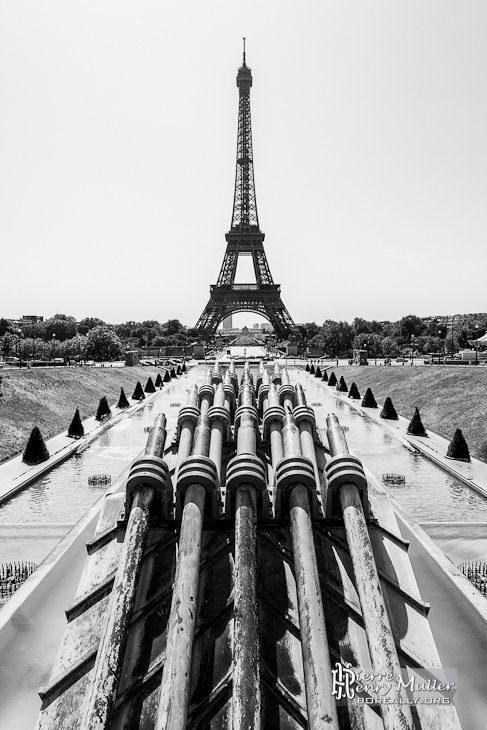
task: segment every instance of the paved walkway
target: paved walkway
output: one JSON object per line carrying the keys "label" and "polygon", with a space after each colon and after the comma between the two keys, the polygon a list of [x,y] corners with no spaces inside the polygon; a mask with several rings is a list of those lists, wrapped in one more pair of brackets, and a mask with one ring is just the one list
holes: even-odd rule
{"label": "paved walkway", "polygon": [[[326,381],[321,381],[322,386],[346,403],[352,408],[365,414],[408,445],[413,447],[430,459],[483,495],[487,497],[487,464],[472,457],[470,462],[457,461],[446,457],[449,441],[441,436],[427,429],[427,424],[424,424],[427,432],[427,437],[414,436],[406,432],[411,419],[400,416],[397,421],[380,418],[383,404],[378,404],[378,408],[369,408],[361,406],[361,400],[349,398],[347,393],[338,392],[335,388],[327,385]],[[320,381],[308,374],[309,378]]]}
{"label": "paved walkway", "polygon": [[104,431],[110,428],[129,414],[133,413],[141,408],[157,394],[155,393],[145,393],[145,400],[132,404],[129,408],[122,410],[117,408],[115,404],[111,405],[112,417],[106,421],[101,423],[92,416],[83,421],[85,436],[79,439],[68,438],[67,430],[47,440],[46,444],[51,458],[37,465],[29,466],[22,461],[22,453],[0,464],[0,504],[22,489],[42,474],[46,472],[97,437]]}

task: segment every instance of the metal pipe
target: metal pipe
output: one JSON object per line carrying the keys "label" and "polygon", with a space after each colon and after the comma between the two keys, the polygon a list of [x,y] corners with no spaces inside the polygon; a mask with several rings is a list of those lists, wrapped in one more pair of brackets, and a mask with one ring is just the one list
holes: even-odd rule
{"label": "metal pipe", "polygon": [[282,385],[281,386],[279,392],[282,399],[282,404],[285,410],[293,411],[294,404],[293,400],[294,394],[294,389],[290,383],[289,375],[286,368],[283,368],[281,374]]}
{"label": "metal pipe", "polygon": [[208,416],[201,414],[195,432],[193,450],[193,455],[189,457],[181,464],[177,488],[184,489],[184,505],[182,513],[177,566],[167,631],[165,662],[160,689],[158,712],[154,730],[185,730],[189,696],[192,653],[196,619],[203,522],[208,482],[213,486],[216,473],[208,479],[208,455],[210,439],[210,425]]}
{"label": "metal pipe", "polygon": [[180,463],[183,459],[190,455],[191,451],[195,427],[199,415],[198,400],[198,388],[196,384],[190,388],[187,399],[186,407],[181,410],[178,420],[179,436],[179,442],[177,458],[177,462],[175,470],[175,477],[176,479]]}
{"label": "metal pipe", "polygon": [[295,389],[296,397],[296,407],[294,410],[294,416],[299,429],[302,454],[312,461],[316,484],[318,491],[320,488],[320,478],[316,453],[314,435],[316,424],[314,413],[307,405],[305,394],[301,384],[297,384]]}
{"label": "metal pipe", "polygon": [[[256,485],[244,482],[248,479],[247,462],[249,458],[255,463],[256,445],[257,441],[255,411],[250,410],[242,412],[237,437],[237,455],[234,461],[237,465],[230,480],[230,489],[234,478],[236,484],[235,493],[235,534],[234,631],[234,661],[232,703],[232,730],[260,730],[260,653],[258,621],[256,536],[257,506]],[[253,406],[250,390],[244,385],[244,396],[242,405]]]}
{"label": "metal pipe", "polygon": [[303,656],[308,714],[309,730],[321,730],[328,728],[339,729],[338,719],[335,701],[332,694],[332,679],[330,659],[316,556],[310,511],[308,491],[304,485],[297,485],[292,490],[290,496],[290,514],[296,584],[298,593],[298,605]]}
{"label": "metal pipe", "polygon": [[181,525],[177,566],[168,625],[165,659],[159,697],[159,706],[154,730],[185,730],[189,699],[191,664],[196,616],[204,509],[206,493],[203,486],[195,484],[187,487]]}
{"label": "metal pipe", "polygon": [[209,409],[212,404],[214,396],[214,389],[212,383],[212,370],[208,368],[204,383],[203,384],[199,391],[200,407],[201,415],[206,415]]}
{"label": "metal pipe", "polygon": [[258,730],[260,726],[260,672],[259,649],[258,610],[256,582],[257,574],[256,543],[256,490],[254,486],[244,484],[236,489],[235,540],[234,626],[234,656],[232,718],[232,730]]}
{"label": "metal pipe", "polygon": [[[299,476],[294,477],[290,485],[289,505],[300,627],[308,713],[308,722],[310,730],[321,730],[325,727],[339,730],[337,711],[335,701],[332,694],[332,677],[329,651],[313,533],[308,487],[314,488],[311,465],[304,463],[302,467],[302,484]],[[281,463],[281,467],[288,462],[292,465],[296,473],[300,468],[299,456],[302,460],[299,431],[295,424],[292,414],[288,413],[284,416],[283,437],[284,458]],[[280,476],[278,472],[278,489],[280,489]]]}
{"label": "metal pipe", "polygon": [[271,449],[271,456],[273,469],[275,470],[277,463],[284,457],[282,435],[282,420],[284,415],[282,407],[280,405],[280,397],[275,384],[271,384],[268,393],[267,407],[264,413],[264,423],[269,422],[269,437]]}
{"label": "metal pipe", "polygon": [[[80,726],[81,730],[104,730],[110,727],[124,657],[145,547],[149,530],[150,517],[156,491],[156,485],[141,482],[135,488],[120,558],[103,629],[96,657],[94,672]],[[166,417],[161,415],[156,418],[149,435],[145,451],[146,456],[160,458],[163,454],[166,436]],[[165,485],[164,480],[159,479],[162,489]],[[140,465],[143,459],[136,462]]]}
{"label": "metal pipe", "polygon": [[[354,482],[352,471],[348,482],[346,473],[341,475],[338,490],[339,501],[343,512],[344,525],[351,556],[373,670],[394,676],[401,676],[400,664],[374,557],[358,487]],[[412,730],[414,726],[405,690],[398,691],[399,702],[381,705],[381,712],[385,730]],[[349,453],[346,437],[335,415],[331,414],[327,419],[327,434],[332,456],[338,458]],[[329,481],[329,488],[334,485]],[[328,464],[334,463],[332,458]]]}
{"label": "metal pipe", "polygon": [[209,450],[209,457],[215,464],[219,481],[220,483],[221,477],[222,458],[224,437],[229,425],[229,413],[225,406],[226,402],[225,392],[222,383],[217,386],[212,408],[207,412],[211,423],[211,430]]}

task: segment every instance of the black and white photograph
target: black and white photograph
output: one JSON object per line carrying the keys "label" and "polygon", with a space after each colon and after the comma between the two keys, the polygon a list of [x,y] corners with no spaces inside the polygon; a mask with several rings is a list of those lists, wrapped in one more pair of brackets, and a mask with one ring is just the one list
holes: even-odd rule
{"label": "black and white photograph", "polygon": [[476,0],[357,0],[249,1],[0,0],[0,730],[485,730],[487,713],[487,310],[483,272],[487,262],[487,3]]}

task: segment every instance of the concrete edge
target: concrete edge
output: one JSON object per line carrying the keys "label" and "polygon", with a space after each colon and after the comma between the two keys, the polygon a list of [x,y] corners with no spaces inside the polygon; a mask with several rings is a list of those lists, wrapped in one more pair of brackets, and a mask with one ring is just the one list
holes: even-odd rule
{"label": "concrete edge", "polygon": [[412,519],[393,497],[389,495],[389,498],[393,506],[397,516],[417,539],[431,557],[437,564],[444,574],[461,593],[476,611],[481,619],[487,624],[487,600],[483,597],[466,577],[458,570],[454,564],[443,552],[422,528],[419,524]]}

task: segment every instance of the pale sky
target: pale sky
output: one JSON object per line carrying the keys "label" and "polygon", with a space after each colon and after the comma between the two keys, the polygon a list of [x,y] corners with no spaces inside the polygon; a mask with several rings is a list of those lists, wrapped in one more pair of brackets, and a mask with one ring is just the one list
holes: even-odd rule
{"label": "pale sky", "polygon": [[253,73],[251,99],[257,205],[271,271],[294,322],[361,318],[394,320],[410,313],[421,315],[487,311],[484,290],[487,226],[487,2],[466,0],[341,0],[241,2],[230,0],[142,1],[4,0],[0,2],[0,238],[2,245],[0,316],[15,318],[25,314],[95,316],[110,322],[177,318],[192,327],[204,308],[223,259],[232,209],[235,168],[238,92],[234,78],[241,63],[242,35],[247,37],[247,62]]}

